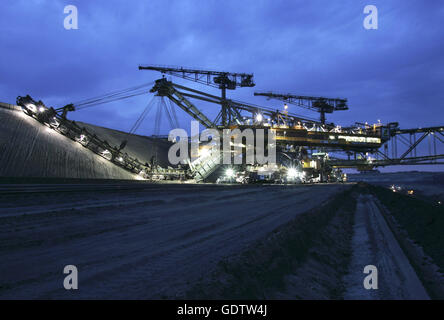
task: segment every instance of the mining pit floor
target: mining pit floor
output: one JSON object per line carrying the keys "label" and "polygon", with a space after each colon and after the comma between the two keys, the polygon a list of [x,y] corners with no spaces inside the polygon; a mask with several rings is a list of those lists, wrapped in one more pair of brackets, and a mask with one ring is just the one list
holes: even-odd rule
{"label": "mining pit floor", "polygon": [[[353,175],[350,183],[304,185],[225,185],[182,183],[149,183],[137,180],[135,176],[25,115],[17,106],[0,103],[0,299],[430,299],[444,299],[444,233],[444,181],[442,173],[401,173],[370,176]],[[80,124],[115,145],[127,138],[126,152],[146,163],[155,154],[165,155],[169,145],[153,138],[134,135],[89,124]],[[78,270],[78,290],[66,290],[63,285],[65,265],[75,265]],[[368,290],[363,287],[365,265],[375,265],[378,269],[378,290]],[[393,193],[387,188],[394,183],[405,190],[414,189],[414,196]]]}
{"label": "mining pit floor", "polygon": [[[355,184],[277,185],[147,184],[148,183],[106,184],[65,185],[61,184],[15,185],[19,192],[12,192],[7,186],[0,191],[0,299],[175,299],[179,298],[362,299],[428,299],[429,295],[406,258],[369,195],[362,195]],[[379,290],[370,292],[361,286],[365,275],[361,272],[365,265],[379,265]],[[65,290],[63,268],[67,265],[76,265],[79,273],[79,290]],[[239,271],[234,266],[249,276],[252,283],[243,284],[232,275]],[[270,266],[282,264],[282,258],[292,261],[284,263],[290,268],[278,269]],[[256,290],[245,292],[239,286],[261,288],[259,296]],[[293,234],[312,230],[298,240],[292,239]],[[340,208],[351,199],[356,202],[346,210]],[[254,278],[259,267],[265,278]],[[276,255],[275,252],[287,247],[293,249]],[[248,262],[245,253],[254,261],[259,259],[257,264]],[[279,278],[280,285],[274,282],[273,278]],[[304,284],[305,290],[296,284]],[[302,243],[304,247],[294,249]]]}
{"label": "mining pit floor", "polygon": [[[251,186],[244,188],[236,186],[189,185],[149,185],[143,190],[98,190],[94,192],[67,192],[6,194],[1,196],[0,223],[0,298],[160,298],[164,296],[173,297],[186,289],[188,285],[214,266],[221,258],[243,250],[246,246],[302,213],[314,207],[350,186],[346,185],[292,186]],[[63,267],[68,264],[77,265],[79,272],[80,289],[74,293],[63,289]]]}

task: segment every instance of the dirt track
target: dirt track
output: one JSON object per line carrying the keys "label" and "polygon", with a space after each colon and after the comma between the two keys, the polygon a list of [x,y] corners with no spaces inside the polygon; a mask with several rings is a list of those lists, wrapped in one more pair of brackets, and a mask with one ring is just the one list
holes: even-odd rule
{"label": "dirt track", "polygon": [[[344,280],[347,289],[344,299],[358,299],[362,300],[389,299],[430,299],[417,275],[384,219],[375,202],[377,198],[368,194],[359,196],[355,217],[354,235],[352,242],[353,251],[351,264],[349,267],[349,273]],[[378,269],[378,290],[366,290],[362,283],[365,276],[362,271],[366,265],[375,265]]]}
{"label": "dirt track", "polygon": [[[291,220],[297,215],[319,205],[350,185],[278,186],[257,186],[153,185],[145,190],[109,191],[90,193],[68,193],[7,195],[1,196],[0,229],[0,298],[152,298],[173,297],[185,291],[193,281],[213,268],[221,258],[239,252],[277,227]],[[67,292],[63,287],[63,267],[69,264],[77,265],[79,272],[79,290]]]}

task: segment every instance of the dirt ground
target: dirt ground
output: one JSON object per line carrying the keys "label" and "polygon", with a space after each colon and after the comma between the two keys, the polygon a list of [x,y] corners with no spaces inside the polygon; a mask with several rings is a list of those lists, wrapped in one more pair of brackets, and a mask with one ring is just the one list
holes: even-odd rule
{"label": "dirt ground", "polygon": [[217,269],[208,277],[202,279],[188,292],[185,298],[198,299],[202,298],[213,299],[340,299],[344,289],[341,282],[342,275],[346,272],[350,257],[350,241],[355,203],[349,189],[321,206],[308,211],[300,215],[287,224],[276,229],[266,237],[240,254],[229,257],[220,262]]}
{"label": "dirt ground", "polygon": [[[200,277],[208,273],[223,258],[239,253],[278,227],[292,220],[300,214],[315,208],[352,185],[339,185],[255,186],[176,185],[153,185],[144,190],[129,190],[94,192],[63,192],[5,195],[1,196],[0,227],[0,298],[134,298],[141,299],[175,297],[180,296]],[[63,267],[70,264],[77,265],[79,272],[79,291],[68,291],[63,288]]]}
{"label": "dirt ground", "polygon": [[[439,274],[427,275],[425,287],[423,274],[411,261],[412,256],[410,250],[405,251],[405,246],[400,245],[398,235],[393,233],[386,220],[391,214],[387,211],[382,212],[380,202],[365,185],[359,185],[335,196],[329,203],[300,215],[287,224],[278,228],[266,237],[237,256],[232,256],[220,262],[217,269],[208,277],[202,279],[187,293],[186,298],[199,299],[203,297],[211,299],[300,299],[403,300],[424,300],[443,297],[432,293],[443,289]],[[375,291],[364,288],[364,268],[369,265],[376,266],[378,273],[378,287]],[[426,258],[420,255],[421,262]]]}
{"label": "dirt ground", "polygon": [[[409,261],[396,240],[375,203],[376,199],[371,194],[360,194],[358,200],[358,205],[356,209],[354,231],[354,236],[352,240],[353,250],[351,263],[349,267],[349,273],[344,279],[344,285],[347,289],[344,296],[345,299],[394,299],[398,300],[405,299],[417,299],[422,300],[430,298],[415,272]],[[362,284],[364,277],[363,272],[365,265],[373,265],[377,267],[378,273],[378,290],[366,290]]]}
{"label": "dirt ground", "polygon": [[[443,298],[438,294],[442,289],[441,274],[435,269],[426,274],[421,265],[434,266],[442,252],[435,244],[439,239],[440,211],[429,210],[427,215],[421,212],[419,200],[396,194],[387,189],[379,195],[368,185],[357,184],[289,185],[257,185],[133,184],[127,187],[109,188],[105,184],[90,185],[83,191],[68,185],[51,184],[39,191],[0,194],[0,299],[26,298],[31,299],[181,299],[246,299],[412,299]],[[77,265],[79,272],[79,290],[69,292],[63,288],[63,267],[70,264]],[[363,289],[364,265],[374,265],[378,267],[379,287],[375,292]],[[416,258],[406,246],[406,241],[424,249]],[[397,201],[410,204],[403,208]]]}

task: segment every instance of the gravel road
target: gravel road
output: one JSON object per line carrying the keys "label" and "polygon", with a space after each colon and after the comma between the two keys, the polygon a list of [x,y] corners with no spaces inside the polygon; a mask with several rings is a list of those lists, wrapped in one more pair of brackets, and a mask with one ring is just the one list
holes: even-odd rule
{"label": "gravel road", "polygon": [[[189,285],[212,269],[220,259],[238,252],[279,226],[289,221],[298,214],[320,205],[335,194],[351,186],[346,184],[282,186],[255,186],[183,185],[148,185],[144,188],[132,190],[101,190],[86,192],[62,192],[5,194],[0,196],[0,298],[74,298],[136,298],[140,299],[174,297],[187,289]],[[68,291],[63,288],[63,267],[70,264],[77,266],[79,273],[79,289]]]}
{"label": "gravel road", "polygon": [[[350,272],[344,279],[346,289],[345,299],[375,300],[382,299],[397,299],[395,300],[406,299],[412,300],[417,299],[430,299],[421,282],[390,229],[378,208],[375,202],[377,200],[371,195],[361,195],[359,198],[355,218],[354,234],[352,242],[353,251],[351,264],[349,268]],[[366,290],[363,285],[363,280],[367,275],[363,273],[365,265],[373,265],[377,267],[378,277],[378,290]]]}

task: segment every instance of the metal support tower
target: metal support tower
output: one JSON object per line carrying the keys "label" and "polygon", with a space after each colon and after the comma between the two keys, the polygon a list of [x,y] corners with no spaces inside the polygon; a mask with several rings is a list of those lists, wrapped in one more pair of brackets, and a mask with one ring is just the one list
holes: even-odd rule
{"label": "metal support tower", "polygon": [[264,96],[270,99],[276,99],[305,108],[310,110],[315,111],[320,113],[320,119],[321,123],[325,124],[326,119],[325,114],[340,110],[348,110],[347,99],[334,98],[318,97],[305,96],[289,94],[282,94],[270,92],[255,92],[254,95],[257,96]]}
{"label": "metal support tower", "polygon": [[256,85],[253,81],[253,74],[224,72],[207,70],[192,69],[180,67],[165,66],[149,65],[144,66],[139,66],[139,70],[149,70],[158,71],[162,73],[171,75],[218,88],[221,90],[221,105],[222,107],[221,112],[222,124],[226,126],[232,121],[232,117],[231,106],[227,99],[226,90],[233,90],[239,87],[253,87]]}

